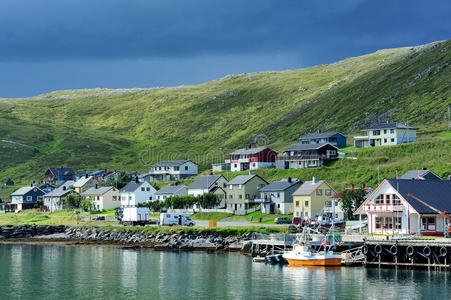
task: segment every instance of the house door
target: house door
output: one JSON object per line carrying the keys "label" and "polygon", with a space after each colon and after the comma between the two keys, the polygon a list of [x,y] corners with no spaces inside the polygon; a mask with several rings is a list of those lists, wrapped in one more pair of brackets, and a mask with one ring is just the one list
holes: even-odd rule
{"label": "house door", "polygon": [[276,204],[273,203],[271,204],[270,205],[270,214],[274,214],[274,205]]}
{"label": "house door", "polygon": [[237,204],[234,204],[234,210],[237,210]]}

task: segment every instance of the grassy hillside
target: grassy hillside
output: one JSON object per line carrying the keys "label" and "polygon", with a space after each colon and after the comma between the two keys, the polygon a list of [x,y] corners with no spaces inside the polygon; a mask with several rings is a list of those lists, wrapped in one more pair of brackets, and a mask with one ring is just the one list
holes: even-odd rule
{"label": "grassy hillside", "polygon": [[[164,159],[189,158],[197,162],[205,169],[214,161],[220,161],[230,150],[254,142],[258,145],[266,144],[279,150],[295,142],[299,135],[311,131],[339,130],[344,133],[355,133],[362,127],[377,120],[389,119],[393,121],[407,122],[420,128],[420,134],[427,136],[444,131],[446,127],[446,109],[451,103],[451,40],[417,47],[383,50],[367,55],[305,69],[234,75],[200,85],[168,88],[113,90],[105,89],[60,91],[25,99],[0,99],[0,181],[10,177],[17,182],[26,182],[33,178],[38,179],[47,166],[70,166],[78,170],[99,168],[147,171],[152,163]],[[374,165],[376,157],[382,158],[384,164],[399,164],[399,170],[425,164],[436,166],[444,173],[449,172],[449,139],[445,133],[443,138],[432,138],[410,145],[378,150],[364,159],[365,151],[355,153],[363,156],[355,161],[347,160],[322,169],[302,171],[302,178],[317,172],[318,177],[334,177],[333,181],[348,182],[350,177],[362,179],[370,176],[374,180]],[[279,176],[282,171],[264,170],[270,178]],[[437,155],[425,159],[425,149],[433,149]],[[352,173],[357,166],[362,168],[361,173]],[[446,160],[441,166],[436,159]],[[392,161],[395,156],[398,162]]]}

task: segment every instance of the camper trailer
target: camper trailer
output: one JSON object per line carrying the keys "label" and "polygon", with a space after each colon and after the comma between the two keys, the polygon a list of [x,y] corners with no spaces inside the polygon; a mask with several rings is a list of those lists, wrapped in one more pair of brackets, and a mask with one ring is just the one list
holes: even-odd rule
{"label": "camper trailer", "polygon": [[159,225],[164,225],[171,226],[175,225],[184,226],[194,226],[195,222],[186,214],[178,213],[161,213],[160,216],[160,221]]}

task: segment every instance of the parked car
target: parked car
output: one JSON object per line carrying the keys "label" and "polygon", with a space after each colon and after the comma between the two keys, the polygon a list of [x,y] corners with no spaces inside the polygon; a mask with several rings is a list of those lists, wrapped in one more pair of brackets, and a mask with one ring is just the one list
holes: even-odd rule
{"label": "parked car", "polygon": [[292,224],[299,225],[301,222],[301,218],[297,217],[294,217],[292,221]]}
{"label": "parked car", "polygon": [[292,220],[290,218],[286,217],[278,217],[276,218],[275,219],[275,223],[278,224],[291,224],[292,222]]}

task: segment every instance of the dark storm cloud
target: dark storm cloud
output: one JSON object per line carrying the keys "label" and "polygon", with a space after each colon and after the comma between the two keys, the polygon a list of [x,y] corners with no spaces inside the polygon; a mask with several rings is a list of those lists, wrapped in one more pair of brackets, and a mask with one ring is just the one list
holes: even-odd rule
{"label": "dark storm cloud", "polygon": [[[247,72],[269,69],[294,68],[334,61],[349,56],[359,55],[383,48],[420,44],[451,37],[451,3],[446,0],[267,0],[0,0],[0,69],[7,69],[21,78],[20,82],[14,81],[16,77],[0,73],[0,96],[10,95],[17,91],[16,85],[34,92],[65,87],[61,82],[72,82],[74,87],[90,87],[100,84],[110,87],[126,87],[132,82],[142,83],[141,78],[134,78],[133,74],[146,74],[150,86],[158,84],[169,85],[181,82],[192,83],[216,78],[227,72]],[[87,69],[95,66],[101,68],[95,71],[102,80],[84,81],[76,67]],[[180,72],[163,82],[153,79],[159,70],[171,74],[168,68],[180,64]],[[126,82],[110,75],[111,68],[118,70],[128,65],[130,76]],[[37,88],[30,88],[37,81],[27,80],[24,74],[34,79],[38,73],[41,79],[54,85],[43,83]],[[68,66],[66,73],[60,71],[58,76],[50,72],[56,69],[55,63]],[[209,60],[210,66],[200,64],[195,70],[191,66],[200,59]],[[140,65],[154,67],[150,69],[140,69]],[[185,79],[179,74],[191,73]]]}

